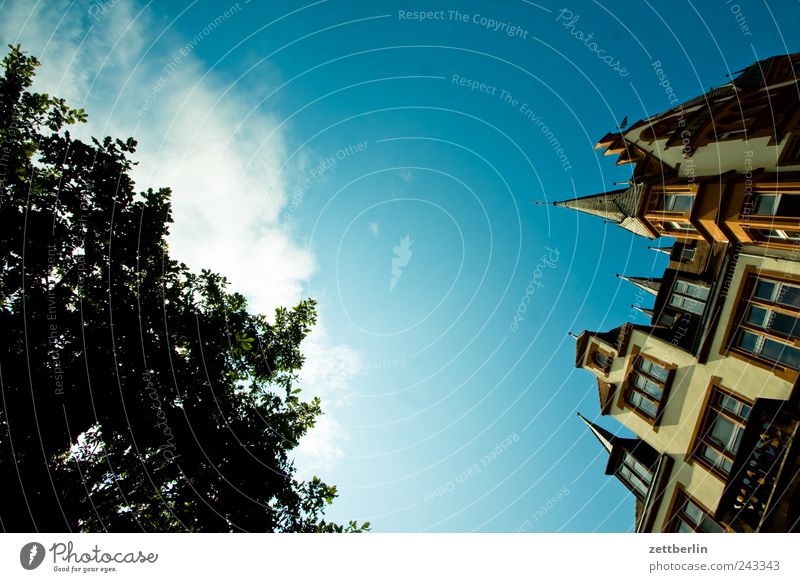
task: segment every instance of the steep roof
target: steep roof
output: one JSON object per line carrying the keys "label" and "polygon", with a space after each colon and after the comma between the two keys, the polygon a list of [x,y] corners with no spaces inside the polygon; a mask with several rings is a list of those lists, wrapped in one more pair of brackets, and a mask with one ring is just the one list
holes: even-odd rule
{"label": "steep roof", "polygon": [[615,384],[607,383],[599,378],[597,379],[598,389],[598,396],[601,412],[601,414],[607,414],[611,405],[616,388]]}
{"label": "steep roof", "polygon": [[648,249],[664,254],[669,255],[667,256],[671,255],[672,250],[674,246],[659,246],[657,247],[653,246],[649,246]]}
{"label": "steep roof", "polygon": [[632,277],[620,275],[618,273],[617,277],[629,282],[639,288],[653,295],[658,295],[662,279],[658,278]]}
{"label": "steep roof", "polygon": [[634,310],[638,311],[643,314],[650,318],[652,320],[654,317],[654,311],[653,309],[645,308],[642,307],[637,304],[632,304],[631,306]]}
{"label": "steep roof", "polygon": [[619,438],[606,430],[593,423],[579,413],[577,414],[595,436],[604,448],[610,453],[612,452],[615,442]]}
{"label": "steep roof", "polygon": [[638,216],[645,187],[645,184],[638,184],[630,187],[567,200],[553,202],[554,206],[564,207],[602,218],[636,234],[648,238],[654,238],[653,234],[647,228]]}

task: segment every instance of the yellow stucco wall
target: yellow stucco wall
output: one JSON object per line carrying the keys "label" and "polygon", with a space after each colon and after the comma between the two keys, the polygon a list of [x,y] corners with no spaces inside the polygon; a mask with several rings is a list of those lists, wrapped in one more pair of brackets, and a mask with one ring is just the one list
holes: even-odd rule
{"label": "yellow stucco wall", "polygon": [[696,428],[700,420],[705,399],[713,377],[725,388],[751,401],[757,398],[788,399],[794,382],[780,377],[771,371],[735,357],[721,354],[725,334],[729,322],[735,313],[739,290],[749,266],[765,272],[778,272],[800,274],[800,262],[745,256],[746,249],[736,257],[737,262],[723,308],[723,315],[717,325],[707,363],[696,364],[696,358],[671,344],[636,330],[632,333],[627,357],[615,358],[606,381],[620,386],[624,380],[634,346],[639,346],[641,353],[677,366],[660,425],[655,431],[648,422],[625,407],[620,407],[620,390],[615,394],[609,414],[658,451],[669,454],[674,460],[671,477],[654,523],[654,531],[660,531],[667,518],[669,503],[679,482],[688,494],[712,512],[716,509],[724,485],[722,481],[697,463],[687,463]]}

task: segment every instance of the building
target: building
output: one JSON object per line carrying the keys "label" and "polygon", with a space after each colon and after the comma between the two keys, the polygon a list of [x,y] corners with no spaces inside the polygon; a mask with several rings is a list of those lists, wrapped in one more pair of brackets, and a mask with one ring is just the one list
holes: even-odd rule
{"label": "building", "polygon": [[800,531],[800,457],[796,440],[800,414],[800,90],[794,75],[800,71],[800,54],[770,58],[749,66],[729,84],[600,140],[606,154],[619,154],[618,163],[636,164],[628,188],[554,203],[608,220],[645,238],[672,237],[675,243],[654,249],[669,254],[669,264],[660,278],[624,276],[653,302],[634,306],[651,319],[648,325],[625,324],[606,332],[583,331],[576,339],[576,365],[596,376],[600,415],[612,416],[636,436],[624,439],[581,417],[609,454],[606,473],[615,476],[637,497],[636,531]]}
{"label": "building", "polygon": [[617,164],[635,164],[629,187],[608,192],[554,203],[603,218],[644,237],[671,236],[685,241],[732,242],[800,252],[800,139],[800,91],[796,76],[800,74],[800,57],[799,53],[759,61],[744,70],[730,83],[664,112],[633,124],[623,132],[606,134],[595,147],[604,150],[604,155],[617,155]]}

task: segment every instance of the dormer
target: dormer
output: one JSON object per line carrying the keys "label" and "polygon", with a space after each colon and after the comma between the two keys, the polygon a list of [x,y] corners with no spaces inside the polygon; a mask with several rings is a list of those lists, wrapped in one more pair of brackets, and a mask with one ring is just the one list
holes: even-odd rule
{"label": "dormer", "polygon": [[615,476],[643,503],[648,497],[654,483],[660,456],[650,445],[638,438],[622,438],[615,435],[588,420],[579,413],[578,415],[601,444],[609,456],[605,474]]}
{"label": "dormer", "polygon": [[601,381],[607,383],[615,360],[625,355],[632,327],[629,323],[607,332],[595,332],[585,331],[576,337],[576,367],[583,368],[591,372]]}

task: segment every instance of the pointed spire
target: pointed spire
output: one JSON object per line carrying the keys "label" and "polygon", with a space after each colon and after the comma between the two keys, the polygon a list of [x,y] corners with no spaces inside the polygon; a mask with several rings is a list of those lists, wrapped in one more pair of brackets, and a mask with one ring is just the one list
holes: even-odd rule
{"label": "pointed spire", "polygon": [[577,414],[607,451],[611,453],[617,438],[615,435],[591,422],[579,413]]}
{"label": "pointed spire", "polygon": [[553,205],[568,208],[606,220],[634,233],[649,238],[656,237],[643,223],[640,214],[643,193],[646,186],[642,182],[628,187],[592,195],[554,202]]}
{"label": "pointed spire", "polygon": [[673,247],[672,246],[666,247],[660,247],[648,246],[648,249],[653,250],[653,251],[665,254],[669,256],[671,253]]}
{"label": "pointed spire", "polygon": [[553,203],[554,205],[569,208],[605,219],[617,223],[621,222],[630,215],[627,211],[631,209],[622,206],[616,202],[629,189],[619,189],[608,192],[561,201],[557,201]]}
{"label": "pointed spire", "polygon": [[637,287],[653,295],[657,295],[660,288],[661,279],[638,277],[630,277],[617,274],[617,277],[631,283]]}
{"label": "pointed spire", "polygon": [[638,311],[643,314],[650,318],[652,320],[654,317],[654,313],[653,309],[643,308],[636,304],[631,305],[631,306],[634,310]]}

